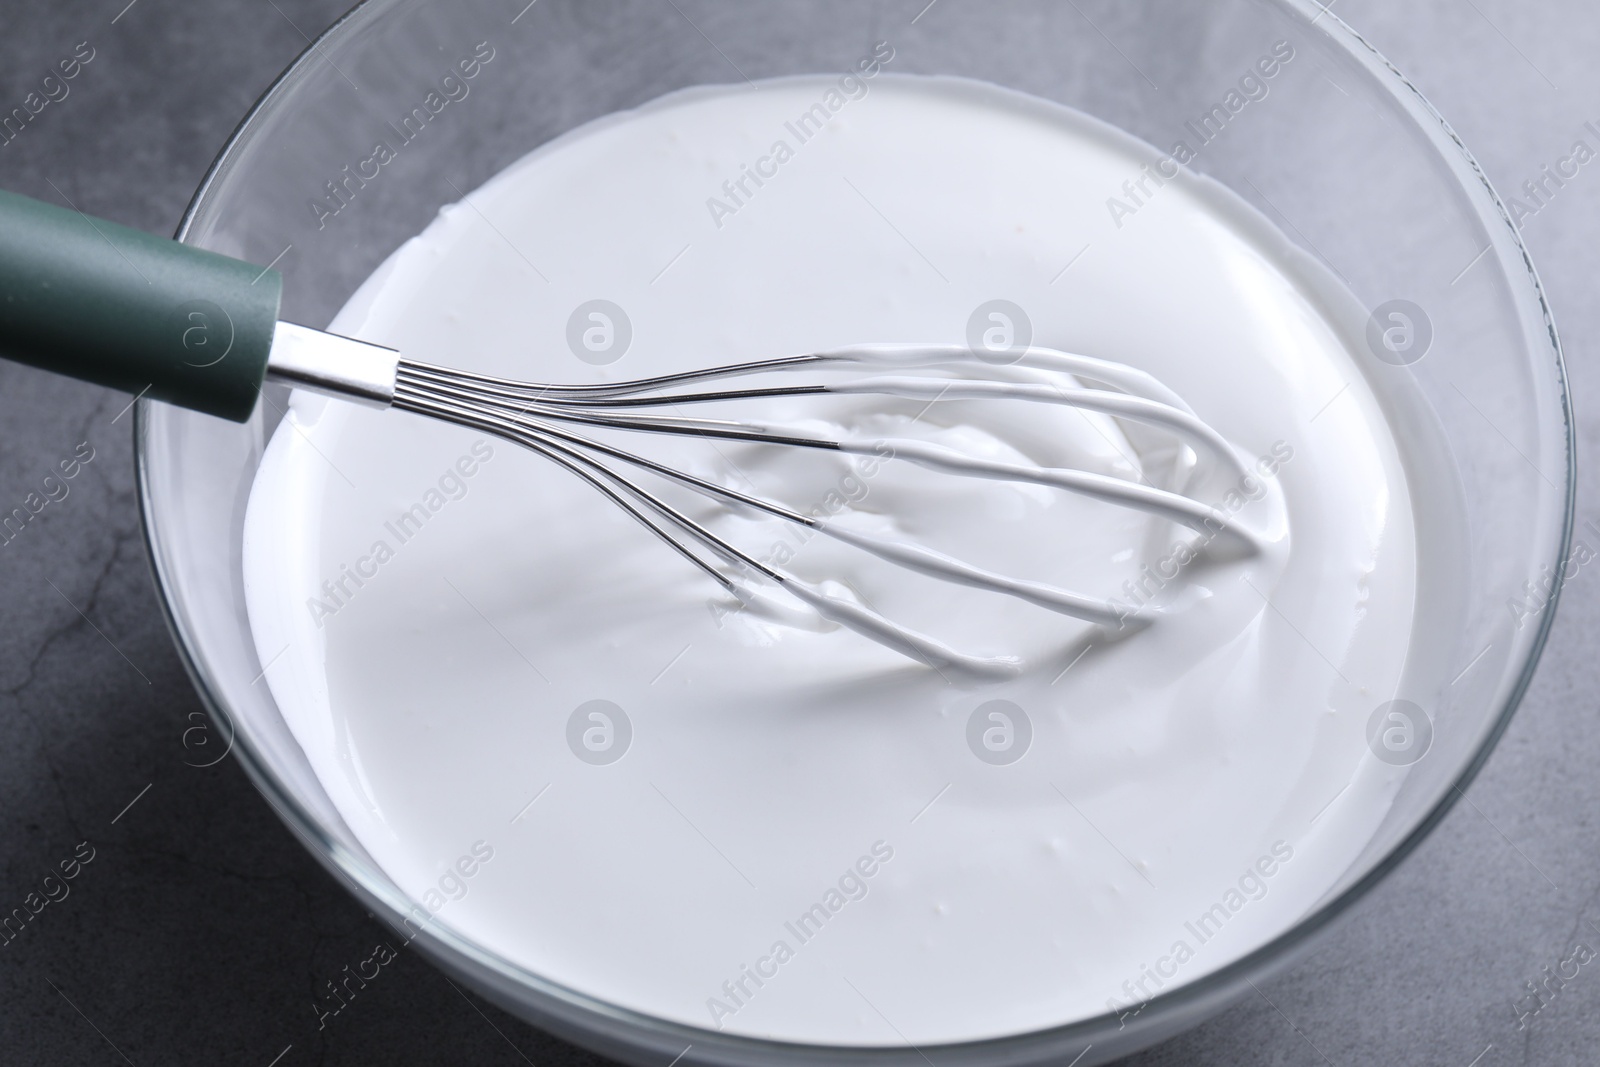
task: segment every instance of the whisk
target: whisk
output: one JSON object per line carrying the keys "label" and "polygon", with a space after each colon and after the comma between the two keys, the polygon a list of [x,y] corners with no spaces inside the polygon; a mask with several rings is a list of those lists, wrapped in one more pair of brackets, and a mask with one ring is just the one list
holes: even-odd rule
{"label": "whisk", "polygon": [[[391,349],[277,320],[282,282],[278,272],[183,245],[0,191],[0,356],[240,422],[250,417],[265,379],[368,405],[403,410],[496,435],[535,452],[580,478],[743,604],[760,599],[755,583],[771,582],[823,617],[941,671],[982,678],[1014,674],[1014,658],[972,656],[748,554],[642,482],[648,474],[723,504],[795,524],[924,576],[1013,598],[1109,629],[1148,626],[1160,612],[993,572],[915,542],[869,534],[690,473],[591,435],[598,430],[748,442],[905,462],[951,477],[995,479],[1043,486],[1146,512],[1196,532],[1220,551],[1246,555],[1260,549],[1258,535],[1238,519],[1181,491],[1187,477],[1165,487],[1084,470],[993,460],[910,438],[821,437],[797,425],[681,414],[698,405],[831,395],[869,396],[917,401],[983,401],[1060,405],[1151,427],[1172,437],[1183,459],[1232,478],[1248,473],[1230,444],[1155,377],[1127,365],[1041,348],[1007,354],[1003,363],[961,345],[877,344],[765,359],[606,384],[570,385],[519,382],[412,361]],[[830,372],[826,382],[771,384],[802,371]]]}

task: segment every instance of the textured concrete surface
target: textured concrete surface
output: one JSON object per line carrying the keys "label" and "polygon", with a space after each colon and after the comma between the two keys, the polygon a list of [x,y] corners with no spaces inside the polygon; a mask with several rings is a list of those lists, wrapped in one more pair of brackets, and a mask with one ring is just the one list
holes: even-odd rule
{"label": "textured concrete surface", "polygon": [[[21,905],[63,861],[80,861],[69,891],[0,951],[0,1062],[21,1064],[598,1063],[455,988],[418,958],[404,957],[323,1031],[312,1014],[312,987],[368,954],[382,931],[311,861],[229,759],[208,768],[197,699],[168,640],[139,539],[125,397],[0,364],[0,510],[19,504],[61,460],[93,450],[68,489],[0,553],[0,911]],[[1600,597],[1587,569],[1571,585],[1531,694],[1485,772],[1430,840],[1301,964],[1216,1020],[1130,1062],[1140,1065],[1438,1064],[1453,1067],[1600,1063],[1600,964],[1584,968],[1521,1030],[1512,1004],[1581,942],[1600,947],[1600,730],[1595,729]],[[0,7],[0,110],[17,105],[55,63],[87,40],[95,53],[64,99],[49,105],[16,141],[0,149],[0,185],[157,232],[170,232],[211,158],[257,94],[345,5],[340,0],[7,0]],[[1342,0],[1336,10],[1392,58],[1448,116],[1505,192],[1565,153],[1587,120],[1600,121],[1600,10],[1584,0]],[[1585,459],[1596,444],[1600,390],[1600,171],[1588,168],[1525,226],[1565,338]],[[1600,517],[1593,467],[1583,466],[1579,518]]]}

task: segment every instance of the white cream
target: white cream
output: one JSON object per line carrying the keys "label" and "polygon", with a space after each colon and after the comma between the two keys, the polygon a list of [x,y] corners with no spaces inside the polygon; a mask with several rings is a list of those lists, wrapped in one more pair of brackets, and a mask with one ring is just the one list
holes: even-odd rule
{"label": "white cream", "polygon": [[[847,628],[739,606],[597,493],[542,457],[450,427],[298,394],[269,447],[250,501],[243,558],[253,627],[275,698],[348,826],[393,879],[455,929],[551,980],[642,1012],[739,1033],[827,1044],[920,1045],[1037,1030],[1127,1005],[1213,970],[1287,929],[1341,877],[1373,832],[1403,774],[1366,751],[1367,717],[1399,690],[1417,614],[1413,512],[1397,444],[1354,353],[1364,322],[1347,317],[1348,298],[1231,193],[1188,176],[1167,184],[1118,230],[1104,204],[1155,152],[1086,117],[977,83],[880,76],[802,145],[787,125],[838,87],[822,77],[685,93],[578,130],[507,169],[390,258],[332,325],[420,360],[531,381],[608,381],[870,342],[962,343],[975,308],[999,297],[1027,309],[1035,344],[1128,363],[1165,381],[1253,467],[1277,471],[1228,503],[1225,477],[1202,500],[1271,533],[1260,554],[1192,563],[1164,584],[1140,575],[1167,555],[1174,528],[1145,514],[1041,486],[945,476],[899,461],[634,436],[621,444],[872,534],[911,539],[984,567],[1132,605],[1152,594],[1168,613],[1123,639],[1031,604],[910,574],[836,541],[687,497],[697,516],[757,554],[975,655],[1017,657],[1022,671],[1004,682],[956,684]],[[988,459],[1157,478],[1156,435],[1062,406],[851,396],[762,402],[739,411],[766,422],[809,418],[820,433],[908,437]],[[568,350],[568,317],[597,297],[626,309],[633,340],[620,361],[599,367]],[[722,186],[752,164],[772,172],[733,209]],[[494,853],[468,880],[449,871],[478,841]]]}

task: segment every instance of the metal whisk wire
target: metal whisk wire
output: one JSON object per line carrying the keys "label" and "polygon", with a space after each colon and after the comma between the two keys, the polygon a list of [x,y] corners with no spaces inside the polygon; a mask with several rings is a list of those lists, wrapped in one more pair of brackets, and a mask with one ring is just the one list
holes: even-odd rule
{"label": "metal whisk wire", "polygon": [[[946,474],[1041,484],[1149,512],[1213,537],[1224,536],[1248,553],[1258,547],[1255,535],[1235,519],[1180,493],[1108,475],[979,459],[919,440],[821,437],[789,427],[758,422],[656,414],[644,409],[823,395],[874,395],[916,400],[1013,400],[1069,406],[1160,428],[1230,472],[1244,470],[1231,447],[1158,380],[1131,367],[1050,350],[1032,349],[1006,367],[998,367],[957,346],[871,345],[715,367],[620,382],[581,386],[526,383],[400,359],[395,380],[394,407],[498,435],[548,458],[596,489],[730,594],[748,604],[756,595],[744,579],[756,575],[786,590],[825,618],[849,626],[934,667],[983,676],[1008,675],[1018,668],[1010,657],[972,657],[893,622],[860,603],[827,593],[781,569],[759,561],[618,469],[619,464],[663,478],[724,504],[755,511],[807,528],[924,575],[1014,597],[1047,609],[1105,626],[1151,623],[1159,609],[1129,609],[1051,585],[1003,576],[920,545],[869,535],[709,480],[576,431],[576,427],[738,441],[903,460]],[[805,369],[899,371],[951,365],[981,368],[983,377],[910,377],[894,373],[823,383],[706,389],[709,382]],[[1027,379],[1009,368],[1071,376],[1062,381]],[[1083,388],[1083,380],[1111,388]]]}

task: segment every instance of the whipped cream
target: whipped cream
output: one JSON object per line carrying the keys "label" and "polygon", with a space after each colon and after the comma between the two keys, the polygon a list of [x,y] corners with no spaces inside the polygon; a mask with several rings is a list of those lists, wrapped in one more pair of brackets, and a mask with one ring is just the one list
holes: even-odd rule
{"label": "whipped cream", "polygon": [[[1369,715],[1398,692],[1428,606],[1416,602],[1416,523],[1398,441],[1358,354],[1365,320],[1350,296],[1232,193],[1185,173],[1116,229],[1105,202],[1161,153],[1084,115],[981,83],[882,74],[871,79],[802,78],[685,92],[581,128],[527,156],[441,215],[371,277],[330,327],[431,362],[515,379],[584,384],[875,342],[1031,344],[1125,363],[1158,377],[1231,444],[1240,467],[1195,489],[1204,504],[1264,532],[1259,552],[1219,552],[1200,535],[1145,513],[1038,485],[941,475],[900,459],[642,436],[614,439],[655,459],[824,517],[843,530],[914,541],[979,565],[1161,614],[1132,633],[894,568],[843,542],[696,498],[692,514],[755,555],[974,655],[1013,658],[1019,669],[1001,680],[955,680],[812,612],[753,609],[730,597],[591,488],[539,455],[456,428],[298,393],[270,443],[250,499],[243,558],[251,621],[275,699],[329,795],[372,858],[431,915],[530,971],[618,1005],[692,1025],[817,1044],[922,1045],[1031,1031],[1134,1005],[1233,960],[1286,930],[1344,876],[1379,824],[1405,771],[1373,758],[1365,739]],[[1157,481],[1171,472],[1170,438],[1100,414],[1053,405],[849,396],[752,401],[739,415],[869,440],[894,436],[985,458]],[[495,857],[468,882],[451,865],[478,844]]]}

